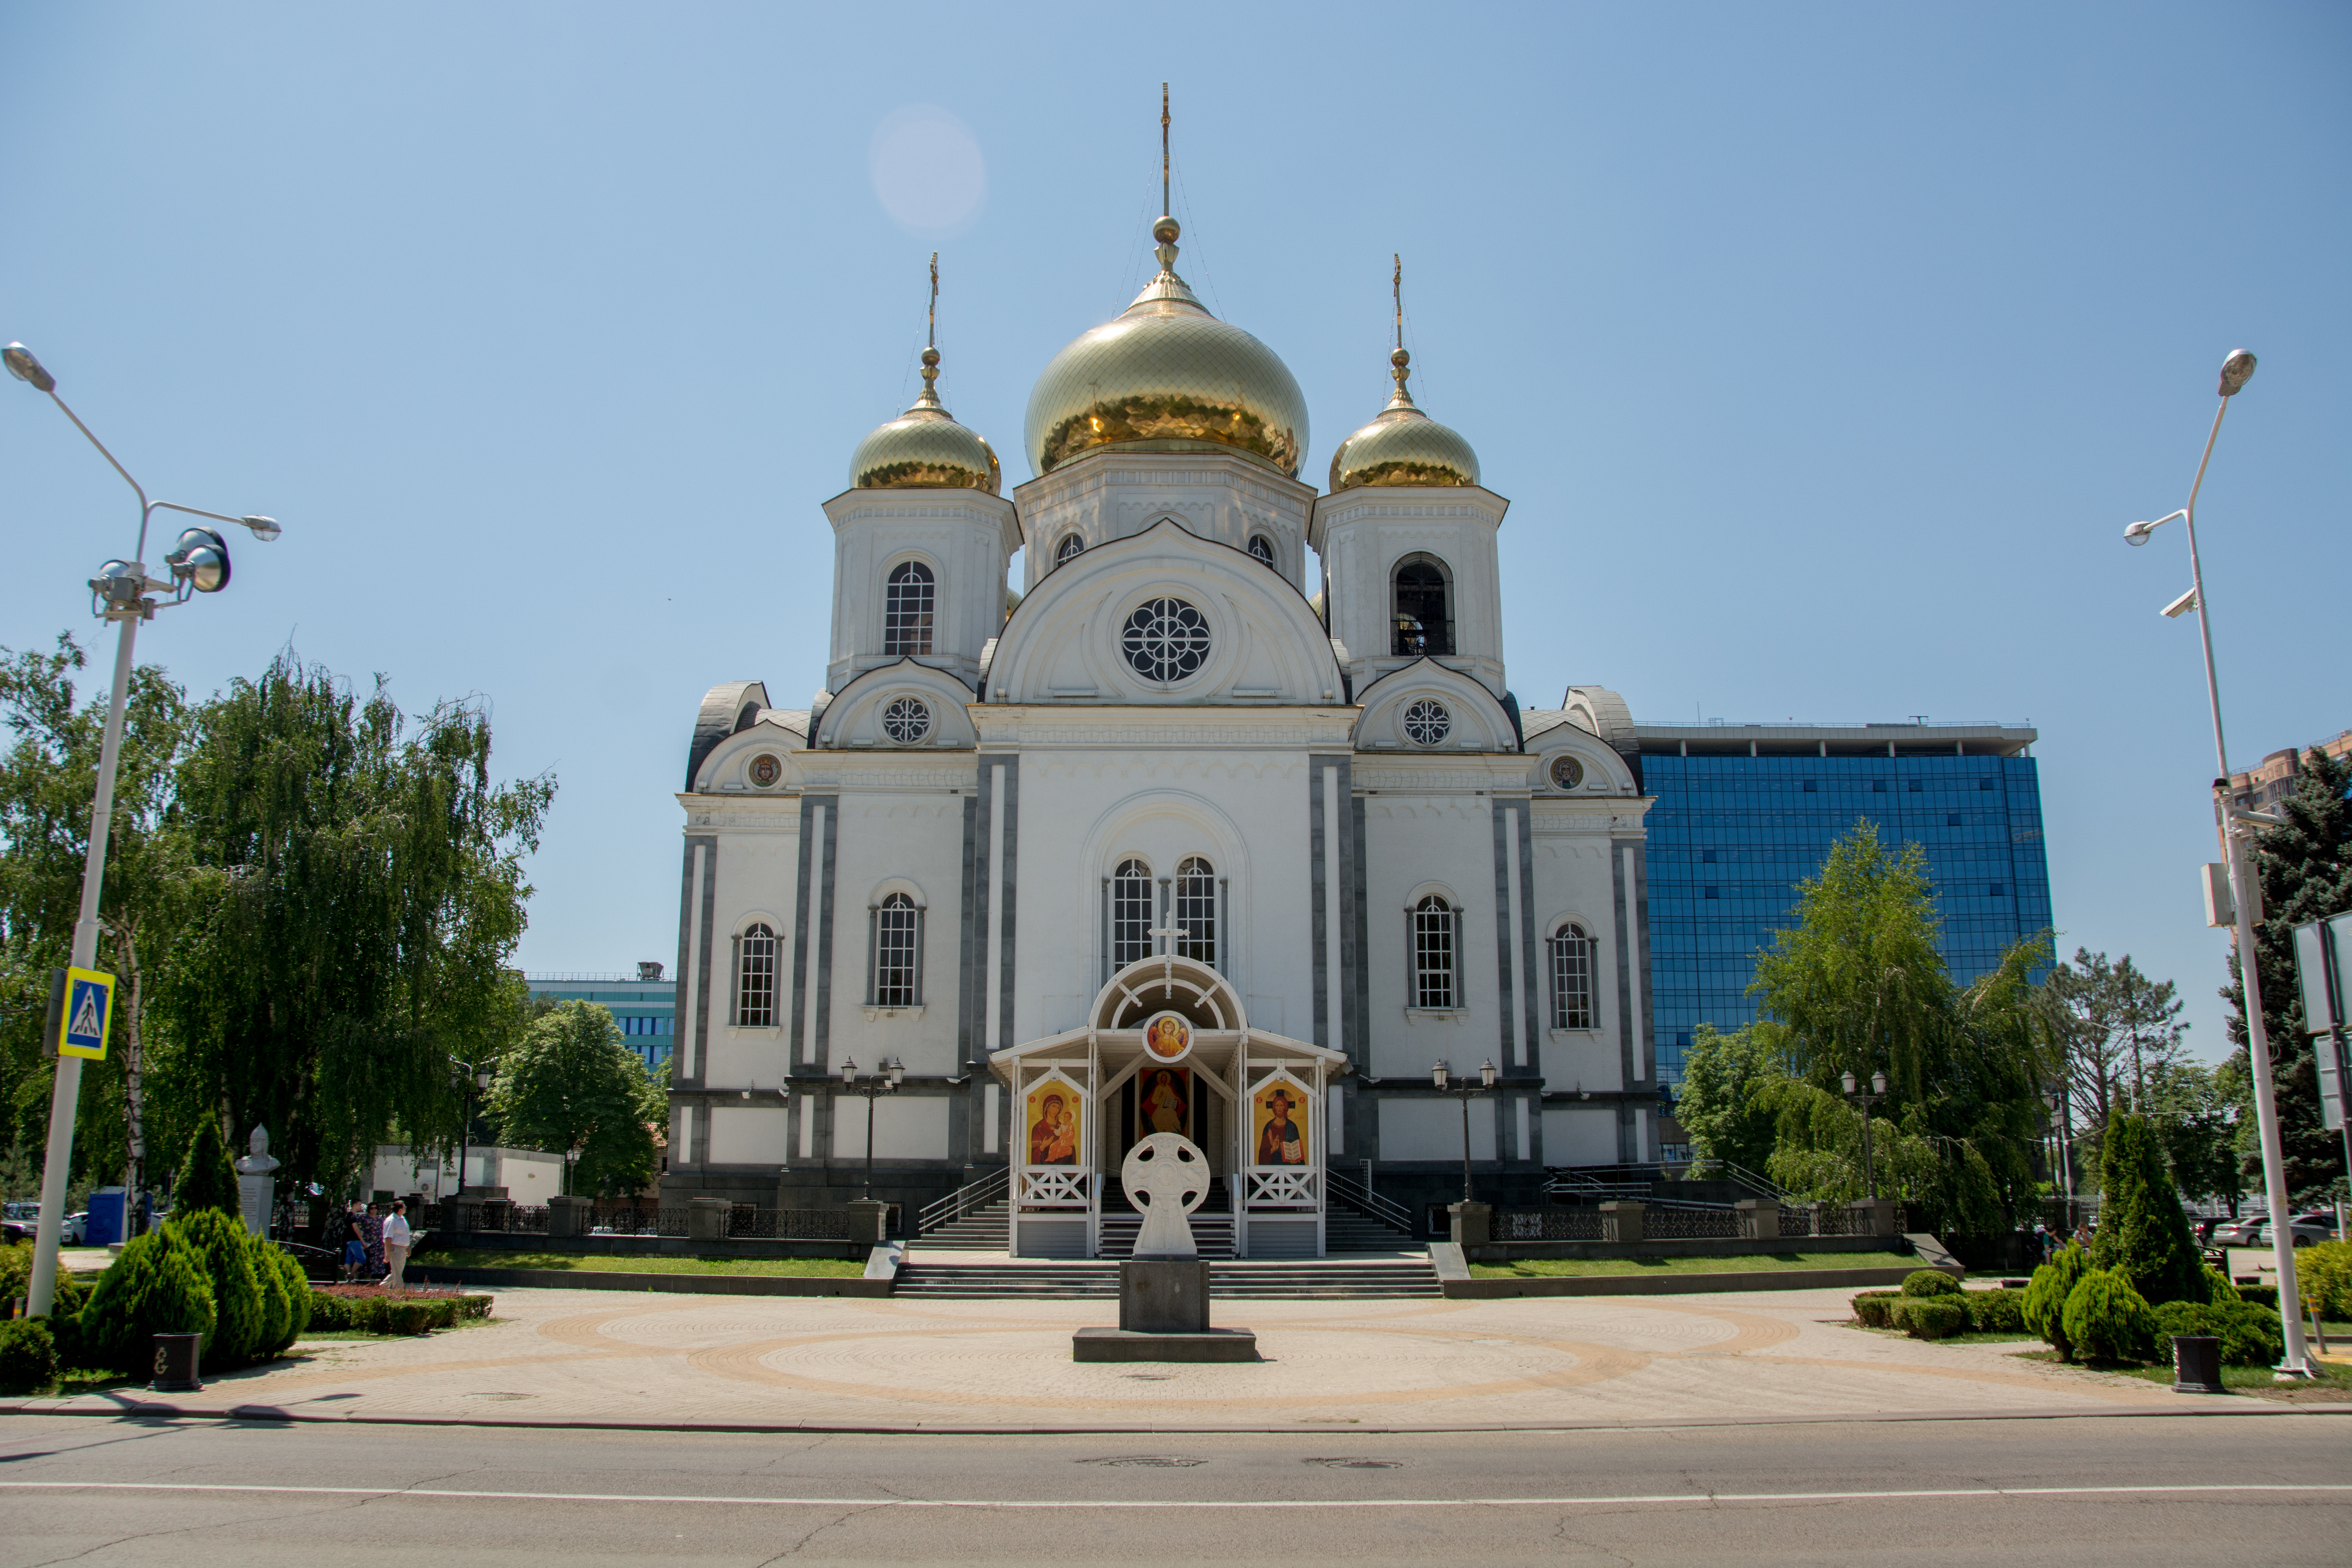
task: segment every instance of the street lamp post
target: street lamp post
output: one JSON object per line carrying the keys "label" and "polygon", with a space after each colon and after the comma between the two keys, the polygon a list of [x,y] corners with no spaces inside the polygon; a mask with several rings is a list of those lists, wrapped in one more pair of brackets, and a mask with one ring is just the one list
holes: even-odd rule
{"label": "street lamp post", "polygon": [[1843,1087],[1846,1096],[1860,1104],[1862,1114],[1863,1142],[1865,1168],[1866,1196],[1875,1200],[1874,1170],[1872,1148],[1871,1109],[1887,1094],[1887,1081],[1883,1072],[1874,1072],[1869,1091],[1858,1089],[1856,1075],[1849,1071],[1843,1075]]}
{"label": "street lamp post", "polygon": [[487,1065],[478,1068],[475,1064],[459,1060],[455,1064],[465,1070],[462,1081],[460,1142],[457,1163],[457,1188],[453,1196],[462,1196],[470,1131],[470,1107],[474,1090],[478,1088],[486,1093],[494,1079],[494,1073]]}
{"label": "street lamp post", "polygon": [[[132,559],[108,561],[89,584],[96,616],[119,626],[118,646],[95,784],[79,909],[70,948],[72,967],[89,970],[96,965],[101,888],[136,626],[161,607],[184,603],[194,592],[215,593],[227,585],[231,568],[226,540],[212,529],[188,528],[163,559],[170,575],[151,578],[142,561],[152,515],[159,509],[243,526],[265,542],[279,536],[279,524],[262,515],[236,517],[152,500],[56,392],[56,380],[24,344],[11,342],[0,353],[10,374],[50,397],[133,490],[140,502],[140,523]],[[60,1052],[56,1062],[34,1258],[27,1300],[28,1316],[48,1316],[53,1301],[82,1059]]]}
{"label": "street lamp post", "polygon": [[1475,1095],[1491,1090],[1497,1076],[1496,1066],[1489,1058],[1481,1065],[1477,1082],[1451,1085],[1449,1066],[1442,1060],[1432,1067],[1432,1081],[1437,1091],[1456,1096],[1461,1101],[1463,1123],[1464,1175],[1463,1203],[1473,1203],[1471,1143],[1469,1111],[1471,1099]]}
{"label": "street lamp post", "polygon": [[[2289,1214],[2283,1151],[2264,1021],[2254,925],[2259,897],[2246,849],[2253,829],[2276,823],[2278,818],[2238,807],[2231,797],[2207,595],[2203,588],[2194,516],[2197,499],[2230,400],[2242,389],[2256,367],[2255,355],[2241,348],[2227,355],[2218,383],[2219,406],[2185,507],[2157,520],[2132,523],[2124,531],[2126,543],[2143,546],[2158,528],[2177,518],[2184,521],[2191,566],[2190,591],[2163,607],[2163,615],[2175,618],[2193,607],[2199,618],[2216,761],[2213,796],[2218,808],[2234,909],[2234,945],[2240,963],[2250,1065],[2268,1205],[2273,1219]],[[2292,1226],[2271,1226],[2285,1350],[2276,1373],[2283,1382],[2313,1376],[2300,1311]]]}
{"label": "street lamp post", "polygon": [[874,1151],[874,1105],[877,1096],[894,1092],[903,1078],[903,1063],[886,1058],[874,1075],[870,1075],[863,1087],[856,1082],[856,1068],[854,1058],[845,1058],[840,1072],[845,1089],[863,1095],[867,1100],[866,1134],[866,1138],[864,1200],[871,1201]]}

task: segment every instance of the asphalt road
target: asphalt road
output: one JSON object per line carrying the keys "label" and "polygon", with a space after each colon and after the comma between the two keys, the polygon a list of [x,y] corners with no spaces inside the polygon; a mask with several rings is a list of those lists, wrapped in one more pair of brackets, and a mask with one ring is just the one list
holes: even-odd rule
{"label": "asphalt road", "polygon": [[1925,1561],[1936,1563],[2326,1563],[2352,1562],[2352,1416],[2311,1413],[2158,1417],[1891,1421],[1534,1433],[985,1436],[677,1434],[481,1427],[195,1423],[32,1416],[0,1418],[0,1563],[285,1565],[404,1562],[457,1565],[1034,1563],[1709,1564]]}

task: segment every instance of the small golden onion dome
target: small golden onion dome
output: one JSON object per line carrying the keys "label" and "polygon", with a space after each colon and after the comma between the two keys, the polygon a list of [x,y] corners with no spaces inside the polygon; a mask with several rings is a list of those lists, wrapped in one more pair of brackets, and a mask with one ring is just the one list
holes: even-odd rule
{"label": "small golden onion dome", "polygon": [[1153,226],[1162,269],[1119,317],[1082,335],[1055,356],[1033,388],[1024,424],[1031,464],[1041,476],[1087,450],[1116,446],[1158,450],[1239,450],[1296,478],[1307,447],[1308,424],[1304,394],[1280,358],[1249,332],[1213,317],[1172,269],[1180,230],[1175,219],[1163,216]]}
{"label": "small golden onion dome", "polygon": [[1343,440],[1335,451],[1329,472],[1329,490],[1334,493],[1355,487],[1407,486],[1476,487],[1481,482],[1477,456],[1466,439],[1451,428],[1430,418],[1413,402],[1406,386],[1410,353],[1400,346],[1391,356],[1396,393],[1376,419]]}
{"label": "small golden onion dome", "polygon": [[935,385],[940,356],[936,348],[927,347],[922,355],[924,388],[917,399],[900,416],[877,428],[859,444],[852,458],[850,479],[852,489],[935,488],[975,489],[995,495],[1001,489],[1001,463],[986,439],[953,420],[938,399]]}

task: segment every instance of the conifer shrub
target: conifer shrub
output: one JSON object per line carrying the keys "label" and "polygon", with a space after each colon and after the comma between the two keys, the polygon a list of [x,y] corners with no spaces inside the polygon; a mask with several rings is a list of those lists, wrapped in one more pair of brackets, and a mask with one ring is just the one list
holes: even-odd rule
{"label": "conifer shrub", "polygon": [[2313,1245],[2297,1252],[2296,1264],[2299,1289],[2305,1302],[2327,1320],[2352,1321],[2352,1242],[2330,1241]]}
{"label": "conifer shrub", "polygon": [[21,1395],[39,1392],[55,1380],[58,1367],[58,1358],[48,1321],[34,1317],[0,1322],[0,1394]]}
{"label": "conifer shrub", "polygon": [[2141,1298],[2152,1303],[2174,1300],[2204,1301],[2209,1296],[2200,1256],[2151,1123],[2145,1118],[2117,1114],[2110,1118],[2101,1161],[2102,1201],[2092,1259],[2095,1267],[2126,1274]]}
{"label": "conifer shrub", "polygon": [[2038,1267],[2022,1298],[2021,1314],[2025,1329],[2048,1342],[2064,1362],[2074,1360],[2074,1343],[2063,1324],[2064,1306],[2071,1293],[2090,1268],[2089,1255],[2082,1248],[2071,1244],[2060,1249],[2052,1261]]}
{"label": "conifer shrub", "polygon": [[2237,1302],[2243,1299],[2239,1289],[2221,1270],[2207,1266],[2204,1269],[2210,1304],[2220,1305]]}
{"label": "conifer shrub", "polygon": [[1969,1331],[1980,1332],[2023,1332],[2025,1329],[2022,1308],[2026,1292],[2014,1289],[1997,1289],[1962,1292],[1958,1298],[1967,1311]]}
{"label": "conifer shrub", "polygon": [[1906,1277],[1900,1288],[1900,1293],[1906,1298],[1923,1298],[1956,1295],[1960,1293],[1961,1288],[1958,1282],[1944,1272],[1930,1268],[1912,1271]]}
{"label": "conifer shrub", "polygon": [[1927,1340],[1948,1338],[1964,1331],[1969,1327],[1969,1316],[1966,1304],[1949,1296],[1899,1297],[1890,1309],[1890,1322],[1914,1338]]}
{"label": "conifer shrub", "polygon": [[27,1294],[34,1249],[30,1242],[12,1245],[0,1245],[0,1303],[11,1302]]}
{"label": "conifer shrub", "polygon": [[1894,1303],[1901,1299],[1898,1291],[1874,1290],[1859,1293],[1852,1299],[1852,1309],[1857,1321],[1869,1327],[1885,1329],[1890,1326],[1889,1312]]}
{"label": "conifer shrub", "polygon": [[212,1117],[201,1118],[178,1176],[173,1194],[175,1216],[185,1217],[199,1210],[211,1209],[236,1215],[241,1212],[240,1191],[233,1160]]}
{"label": "conifer shrub", "polygon": [[292,1340],[290,1326],[295,1308],[275,1258],[283,1252],[264,1237],[247,1236],[244,1242],[260,1294],[261,1311],[259,1327],[251,1355],[256,1362],[275,1359]]}
{"label": "conifer shrub", "polygon": [[2063,1314],[2063,1330],[2075,1350],[2090,1359],[2106,1361],[2146,1361],[2155,1357],[2156,1320],[2148,1304],[2120,1270],[2091,1268],[2067,1296]]}
{"label": "conifer shrub", "polygon": [[210,1273],[199,1253],[168,1226],[132,1239],[101,1277],[79,1315],[79,1354],[73,1359],[138,1378],[152,1367],[152,1335],[158,1333],[197,1333],[211,1338],[216,1320]]}
{"label": "conifer shrub", "polygon": [[208,1371],[234,1368],[251,1361],[261,1343],[265,1328],[265,1307],[261,1284],[254,1268],[247,1234],[242,1219],[212,1207],[176,1215],[164,1228],[176,1232],[208,1274],[216,1314],[213,1332],[203,1348],[203,1367]]}
{"label": "conifer shrub", "polygon": [[2154,1309],[2158,1334],[2162,1341],[2173,1335],[2210,1335],[2221,1340],[2221,1355],[2224,1363],[2239,1365],[2273,1365],[2284,1354],[2283,1329],[2275,1313],[2233,1300],[2226,1303],[2168,1302]]}
{"label": "conifer shrub", "polygon": [[313,1293],[299,1260],[284,1248],[263,1243],[264,1253],[276,1272],[288,1303],[288,1313],[281,1337],[272,1348],[271,1354],[281,1354],[309,1328]]}

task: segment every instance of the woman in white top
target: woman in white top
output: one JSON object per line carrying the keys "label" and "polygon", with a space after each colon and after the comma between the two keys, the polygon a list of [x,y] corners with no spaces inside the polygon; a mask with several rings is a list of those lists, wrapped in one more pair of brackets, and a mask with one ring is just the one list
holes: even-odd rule
{"label": "woman in white top", "polygon": [[387,1271],[384,1283],[390,1289],[404,1289],[403,1269],[412,1244],[412,1230],[404,1215],[404,1201],[395,1201],[391,1215],[383,1222],[383,1238],[386,1255]]}

